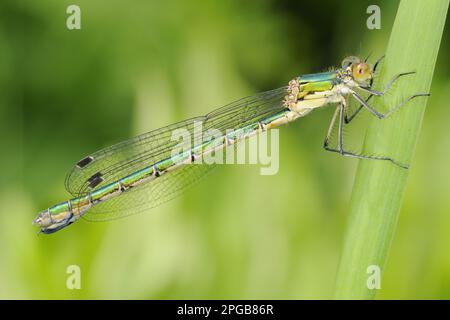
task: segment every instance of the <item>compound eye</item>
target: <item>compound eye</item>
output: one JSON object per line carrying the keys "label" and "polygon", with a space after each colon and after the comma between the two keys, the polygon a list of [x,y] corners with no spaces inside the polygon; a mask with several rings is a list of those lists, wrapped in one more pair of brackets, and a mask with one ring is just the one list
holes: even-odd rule
{"label": "compound eye", "polygon": [[358,63],[353,69],[353,77],[356,81],[361,82],[365,81],[372,78],[372,71],[370,66],[366,63]]}

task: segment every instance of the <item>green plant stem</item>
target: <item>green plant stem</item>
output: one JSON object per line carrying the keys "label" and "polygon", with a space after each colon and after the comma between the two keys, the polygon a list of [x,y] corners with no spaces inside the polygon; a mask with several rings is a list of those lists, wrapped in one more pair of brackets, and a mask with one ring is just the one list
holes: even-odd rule
{"label": "green plant stem", "polygon": [[[373,265],[378,266],[381,272],[381,291],[383,287],[382,278],[386,261],[395,232],[409,171],[388,162],[361,160],[358,165],[350,207],[350,211],[341,260],[338,269],[334,296],[338,299],[373,299],[379,290],[368,288],[367,281],[378,275],[368,268]],[[386,84],[394,74],[407,71],[417,71],[416,75],[399,80],[389,95],[380,99],[373,99],[374,107],[382,111],[384,106],[393,106],[412,94],[429,92],[449,3],[448,0],[404,0],[400,3],[386,53],[386,57],[377,83]],[[379,153],[381,145],[383,153],[407,163],[411,163],[428,97],[419,97],[410,102],[400,111],[385,120],[374,119],[366,133],[364,147],[365,153]]]}

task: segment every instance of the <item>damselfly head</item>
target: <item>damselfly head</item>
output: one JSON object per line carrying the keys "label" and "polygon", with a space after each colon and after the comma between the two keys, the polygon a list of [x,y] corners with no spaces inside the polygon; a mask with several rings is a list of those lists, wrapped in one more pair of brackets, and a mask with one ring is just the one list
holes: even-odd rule
{"label": "damselfly head", "polygon": [[352,73],[353,77],[356,82],[364,84],[371,80],[373,76],[373,72],[372,68],[369,64],[365,62],[362,62],[357,64],[352,67]]}
{"label": "damselfly head", "polygon": [[353,79],[355,81],[360,84],[367,84],[373,77],[373,70],[372,66],[362,59],[358,57],[354,56],[349,56],[344,59],[342,63],[342,67]]}

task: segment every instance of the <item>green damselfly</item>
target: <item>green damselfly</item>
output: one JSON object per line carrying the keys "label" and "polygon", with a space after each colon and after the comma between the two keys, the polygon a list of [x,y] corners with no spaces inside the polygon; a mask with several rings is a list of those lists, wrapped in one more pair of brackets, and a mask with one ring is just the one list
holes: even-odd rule
{"label": "green damselfly", "polygon": [[[211,165],[197,164],[201,158],[221,148],[236,144],[254,135],[293,121],[308,114],[312,111],[329,104],[337,104],[324,143],[324,149],[346,156],[359,158],[389,161],[405,169],[406,166],[389,157],[372,156],[346,151],[342,132],[345,125],[351,122],[360,111],[364,108],[379,119],[385,118],[418,96],[426,96],[430,94],[414,94],[386,113],[381,113],[370,106],[369,101],[373,96],[383,96],[400,77],[414,73],[408,72],[395,75],[380,92],[373,89],[374,74],[382,58],[378,59],[373,66],[368,63],[367,59],[351,56],[344,59],[340,67],[328,72],[303,75],[291,80],[288,86],[241,99],[218,109],[204,116],[194,118],[170,125],[141,135],[96,152],[80,160],[66,177],[66,189],[75,197],[40,212],[33,222],[40,227],[40,232],[47,234],[55,232],[69,225],[82,217],[91,221],[103,221],[123,217],[158,205],[174,197],[190,186],[210,169]],[[173,131],[182,128],[192,133],[199,121],[205,130],[214,128],[224,132],[221,136],[216,136],[193,144],[188,150],[172,153],[177,144],[170,136]],[[329,145],[330,133],[338,120],[338,139],[336,148]],[[348,98],[354,98],[360,107],[350,113],[348,107]],[[362,93],[369,95],[363,99]]]}

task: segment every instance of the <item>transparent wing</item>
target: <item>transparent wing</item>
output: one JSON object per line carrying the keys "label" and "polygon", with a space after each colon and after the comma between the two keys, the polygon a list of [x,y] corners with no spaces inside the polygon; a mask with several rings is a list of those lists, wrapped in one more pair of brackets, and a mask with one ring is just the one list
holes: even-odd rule
{"label": "transparent wing", "polygon": [[68,191],[75,196],[82,195],[97,189],[107,184],[118,180],[136,171],[169,157],[174,147],[180,147],[180,141],[172,139],[172,133],[177,129],[185,129],[194,137],[197,123],[201,122],[203,131],[214,128],[219,130],[234,129],[251,122],[277,112],[284,108],[282,101],[287,89],[284,87],[238,100],[214,111],[202,117],[193,118],[146,133],[98,151],[80,160],[68,174],[65,184]]}
{"label": "transparent wing", "polygon": [[[228,129],[235,129],[276,113],[284,109],[283,100],[286,88],[280,88],[242,99],[214,111],[202,117],[193,118],[136,137],[96,152],[80,160],[69,174],[66,180],[66,187],[68,191],[77,196],[94,191],[109,183],[114,182],[134,172],[171,156],[174,147],[180,148],[180,141],[172,138],[174,130],[183,129],[192,136],[196,135],[198,121],[202,124],[201,132],[205,132],[210,129],[220,130],[223,134]],[[95,205],[84,215],[85,219],[91,221],[102,221],[125,217],[159,205],[175,197],[194,184],[210,171],[215,165],[197,164],[189,164],[165,173],[156,179],[128,190],[117,196]]]}
{"label": "transparent wing", "polygon": [[182,192],[191,187],[215,167],[215,165],[197,164],[190,164],[170,172],[166,173],[157,179],[145,184],[138,186],[123,193],[119,196],[93,206],[83,217],[86,221],[105,221],[117,219],[129,216],[160,205],[180,195]]}

